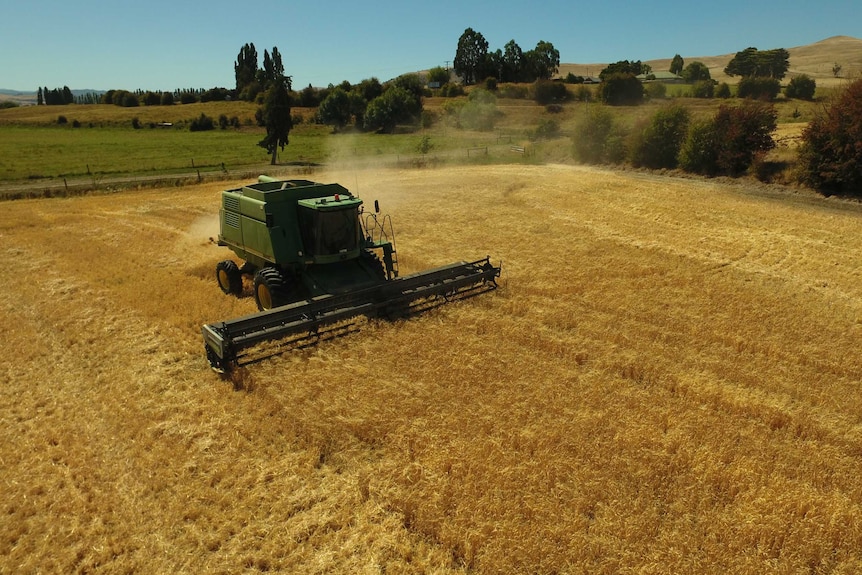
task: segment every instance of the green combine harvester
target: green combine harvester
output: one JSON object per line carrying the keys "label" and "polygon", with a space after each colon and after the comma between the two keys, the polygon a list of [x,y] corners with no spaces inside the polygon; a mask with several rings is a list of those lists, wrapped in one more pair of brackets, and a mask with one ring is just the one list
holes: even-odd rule
{"label": "green combine harvester", "polygon": [[392,318],[410,315],[438,303],[466,297],[496,288],[501,268],[490,263],[490,257],[470,262],[460,262],[406,276],[400,277],[390,216],[380,216],[377,201],[373,212],[364,211],[363,201],[338,184],[325,184],[304,180],[282,180],[261,176],[257,183],[222,192],[218,245],[229,247],[244,264],[225,259],[216,265],[216,277],[222,292],[238,296],[243,293],[243,275],[252,277],[254,297],[260,312],[240,318],[204,325],[202,331],[208,360],[215,371],[223,372],[240,363],[243,351],[267,341],[289,340],[296,345],[303,345],[329,334],[335,334],[349,320],[359,316]]}

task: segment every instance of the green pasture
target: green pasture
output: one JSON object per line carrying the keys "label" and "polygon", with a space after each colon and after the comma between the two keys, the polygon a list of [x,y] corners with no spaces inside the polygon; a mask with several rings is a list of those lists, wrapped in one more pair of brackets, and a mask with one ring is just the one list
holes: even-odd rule
{"label": "green pasture", "polygon": [[215,166],[244,164],[263,161],[266,155],[262,148],[254,149],[255,135],[246,133],[222,131],[195,133],[170,130],[131,130],[104,128],[81,128],[19,127],[0,127],[0,180],[14,180],[128,174],[165,173],[210,168]]}
{"label": "green pasture", "polygon": [[[269,164],[271,158],[258,144],[264,132],[253,123],[254,105],[240,101],[128,109],[107,105],[32,106],[0,111],[0,184],[57,183],[66,179],[96,183],[116,178],[202,174],[259,169]],[[278,165],[310,165],[381,161],[385,163],[450,162],[475,162],[568,161],[579,122],[596,103],[572,102],[553,112],[528,100],[498,100],[495,128],[486,132],[463,130],[444,114],[445,100],[436,98],[426,101],[426,110],[436,118],[431,127],[405,130],[392,136],[347,130],[334,134],[331,127],[311,123],[312,109],[296,109],[295,114],[304,118],[290,133],[290,143],[278,154]],[[700,100],[675,95],[638,106],[614,108],[615,121],[627,127],[650,117],[658,108],[675,102],[687,106],[695,116],[712,114],[721,104],[732,104],[735,100]],[[809,122],[821,102],[776,101],[779,123]],[[236,119],[239,126],[191,133],[188,122],[203,114],[215,119],[222,116]],[[558,127],[556,139],[534,141],[533,134],[542,123],[554,122]]]}
{"label": "green pasture", "polygon": [[[165,128],[144,126],[139,129],[114,125],[108,127],[34,124],[0,125],[0,182],[12,183],[16,182],[90,178],[95,182],[102,178],[125,176],[167,175],[200,172],[231,171],[270,163],[270,157],[265,150],[257,145],[264,133],[258,128],[220,129],[198,132],[172,127]],[[289,145],[278,153],[278,165],[307,165],[359,161],[413,161],[421,156],[420,145],[425,137],[430,148],[425,151],[429,157],[487,158],[519,137],[499,133],[467,132],[443,127],[395,135],[356,133],[332,133],[331,127],[302,123],[291,131]]]}

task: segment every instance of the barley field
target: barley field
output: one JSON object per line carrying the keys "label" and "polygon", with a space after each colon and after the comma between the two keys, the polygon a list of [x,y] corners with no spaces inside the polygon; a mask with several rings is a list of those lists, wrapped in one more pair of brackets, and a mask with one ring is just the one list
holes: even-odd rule
{"label": "barley field", "polygon": [[241,182],[0,203],[0,320],[4,326],[0,402],[0,573],[324,573],[549,574],[859,573],[862,569],[862,279],[862,209],[857,204],[730,182],[674,178],[569,166],[472,166],[442,169],[319,171],[313,179],[343,184],[393,216],[402,274],[486,254],[504,265],[500,289],[399,322],[361,321],[355,333],[305,349],[281,351],[224,379],[207,368],[199,326],[254,311],[253,299],[225,297],[214,282],[214,265],[229,254],[208,240],[217,233],[218,192]]}

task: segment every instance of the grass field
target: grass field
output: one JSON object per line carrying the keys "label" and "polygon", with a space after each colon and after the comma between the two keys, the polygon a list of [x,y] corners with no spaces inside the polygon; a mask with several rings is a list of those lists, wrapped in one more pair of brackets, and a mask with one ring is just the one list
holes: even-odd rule
{"label": "grass field", "polygon": [[343,183],[394,216],[402,273],[489,254],[504,265],[500,290],[405,321],[361,323],[357,333],[304,350],[287,350],[222,380],[206,366],[199,325],[254,311],[254,301],[223,296],[214,282],[214,265],[228,254],[207,240],[217,233],[218,184],[73,198],[6,202],[0,217],[2,253],[0,308],[6,352],[0,360],[2,380],[0,573],[180,573],[858,573],[862,568],[862,361],[861,211],[857,204],[736,183],[681,179],[562,166],[510,166],[435,169],[320,171],[312,178]]}
{"label": "grass field", "polygon": [[[265,132],[252,122],[256,106],[242,102],[211,102],[203,104],[126,108],[108,105],[34,106],[0,110],[0,182],[16,188],[60,185],[71,180],[91,187],[106,187],[121,177],[133,178],[266,169],[271,158],[258,144]],[[544,110],[529,101],[519,101],[506,104],[508,120],[495,132],[477,132],[456,129],[442,124],[430,130],[417,130],[390,136],[359,132],[334,134],[331,127],[308,122],[314,110],[298,108],[293,113],[306,119],[291,130],[289,146],[279,151],[278,164],[284,166],[378,161],[410,163],[421,155],[417,147],[424,136],[431,139],[430,157],[442,160],[452,157],[472,161],[502,154],[510,159],[509,144],[526,142],[526,134],[538,121]],[[202,114],[217,120],[220,115],[240,118],[240,127],[200,132],[189,132],[188,123]],[[441,101],[431,101],[427,109],[438,111]],[[60,115],[67,120],[63,125],[56,122]],[[132,120],[137,118],[140,129],[133,128]],[[160,122],[172,126],[159,127]]]}
{"label": "grass field", "polygon": [[[253,105],[241,102],[212,102],[208,103],[129,109],[106,105],[34,106],[0,110],[0,197],[34,197],[52,189],[51,196],[71,188],[80,189],[131,187],[156,179],[166,183],[176,177],[224,177],[229,174],[269,171],[269,155],[257,145],[264,133],[251,123]],[[438,118],[433,127],[392,135],[361,133],[332,133],[332,128],[304,121],[291,131],[290,144],[278,153],[279,166],[365,164],[372,162],[387,166],[421,163],[505,163],[572,162],[572,140],[577,137],[577,126],[593,104],[574,102],[566,105],[560,113],[553,113],[529,100],[500,99],[497,104],[499,119],[494,131],[480,132],[457,128],[442,113],[446,98],[428,98],[424,108]],[[775,138],[794,142],[820,103],[777,102],[780,126]],[[618,125],[630,127],[672,102],[668,99],[639,106],[613,109]],[[187,122],[203,114],[215,119],[222,115],[241,118],[241,127],[190,133]],[[685,98],[673,101],[687,106],[695,117],[712,114],[723,101]],[[539,124],[554,121],[560,136],[537,141],[533,136]],[[427,137],[432,150],[425,156],[419,153],[419,143]],[[520,159],[511,150],[514,145],[528,150]],[[314,110],[298,109],[294,113],[308,118]],[[796,156],[791,152],[780,159],[792,162]],[[132,118],[138,118],[140,129],[132,128]],[[57,125],[58,115],[66,118],[66,124]],[[158,122],[170,123],[173,127],[157,127]]]}

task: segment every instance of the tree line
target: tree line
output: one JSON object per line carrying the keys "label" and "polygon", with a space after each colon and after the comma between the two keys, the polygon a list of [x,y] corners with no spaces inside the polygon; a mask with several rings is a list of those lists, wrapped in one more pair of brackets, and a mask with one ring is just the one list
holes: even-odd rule
{"label": "tree line", "polygon": [[501,49],[490,51],[488,42],[480,32],[467,28],[459,38],[453,63],[453,69],[463,80],[464,85],[472,85],[489,78],[493,78],[500,82],[516,82],[531,83],[537,80],[550,79],[557,73],[560,62],[559,51],[548,41],[539,41],[534,49],[525,51],[512,39]]}

